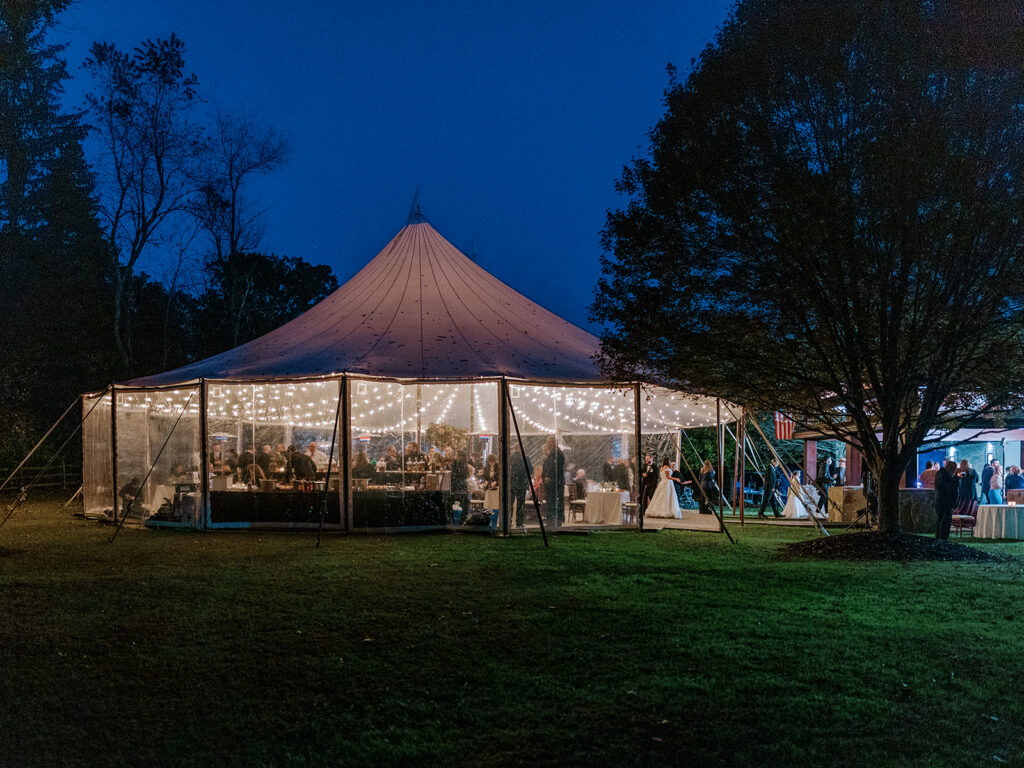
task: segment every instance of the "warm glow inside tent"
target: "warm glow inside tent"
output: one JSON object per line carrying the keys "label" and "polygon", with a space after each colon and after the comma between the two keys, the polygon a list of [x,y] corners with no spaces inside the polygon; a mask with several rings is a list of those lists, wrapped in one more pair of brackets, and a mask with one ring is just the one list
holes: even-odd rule
{"label": "warm glow inside tent", "polygon": [[117,385],[84,398],[84,495],[87,515],[117,517],[130,507],[129,523],[203,528],[319,526],[354,531],[463,525],[470,521],[507,531],[534,516],[521,448],[538,480],[535,490],[552,525],[621,525],[635,520],[637,445],[660,456],[675,452],[680,428],[715,425],[723,414],[715,400],[629,382],[609,382],[597,366],[598,339],[519,294],[463,255],[417,214],[373,260],[330,296],[289,323],[247,344],[179,369]]}

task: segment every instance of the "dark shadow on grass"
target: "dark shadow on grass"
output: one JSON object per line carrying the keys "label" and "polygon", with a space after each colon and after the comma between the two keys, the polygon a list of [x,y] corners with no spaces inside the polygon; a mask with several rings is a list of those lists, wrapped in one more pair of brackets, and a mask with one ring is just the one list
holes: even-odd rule
{"label": "dark shadow on grass", "polygon": [[989,552],[961,544],[907,533],[893,534],[870,531],[844,534],[782,545],[781,554],[782,558],[793,559],[803,558],[827,560],[893,561],[1000,562],[1013,562],[1017,558]]}

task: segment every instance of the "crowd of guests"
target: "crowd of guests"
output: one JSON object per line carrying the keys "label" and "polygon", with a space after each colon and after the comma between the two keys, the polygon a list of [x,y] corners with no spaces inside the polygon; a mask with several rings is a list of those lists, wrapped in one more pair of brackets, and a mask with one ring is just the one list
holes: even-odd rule
{"label": "crowd of guests", "polygon": [[952,461],[940,462],[927,461],[925,467],[918,479],[920,488],[935,489],[937,474],[944,469],[957,480],[957,491],[954,503],[958,507],[967,502],[979,501],[985,504],[1004,504],[1004,491],[1024,489],[1024,475],[1019,465],[1011,465],[1005,471],[998,460],[992,459],[987,462],[980,475],[967,459],[963,459],[958,464]]}
{"label": "crowd of guests", "polygon": [[977,502],[984,504],[1004,504],[1004,491],[1024,489],[1024,478],[1020,466],[1012,465],[1004,471],[999,460],[990,459],[982,469],[980,476],[968,460],[963,459],[958,464],[951,460],[940,462],[927,461],[925,468],[919,476],[919,487],[935,490],[935,508],[937,517],[936,536],[940,539],[948,539],[954,510],[966,513]]}
{"label": "crowd of guests", "polygon": [[264,444],[258,453],[248,444],[240,456],[235,449],[229,449],[221,458],[211,460],[210,471],[215,474],[231,475],[233,482],[255,485],[261,480],[272,480],[284,482],[314,480],[318,473],[326,473],[330,458],[320,450],[316,442],[310,442],[304,451],[294,444],[286,447],[284,443],[280,443],[274,448],[269,444]]}

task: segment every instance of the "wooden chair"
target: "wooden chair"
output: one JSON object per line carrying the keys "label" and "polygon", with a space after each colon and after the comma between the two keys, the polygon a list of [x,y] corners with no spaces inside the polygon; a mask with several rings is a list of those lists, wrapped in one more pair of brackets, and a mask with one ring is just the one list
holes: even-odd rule
{"label": "wooden chair", "polygon": [[568,492],[568,513],[567,520],[570,522],[576,521],[577,515],[579,522],[585,521],[585,511],[586,503],[585,499],[577,498],[576,489],[576,484],[573,482],[569,482],[566,487]]}
{"label": "wooden chair", "polygon": [[962,537],[965,530],[970,531],[973,537],[973,530],[976,524],[978,508],[978,500],[966,503],[955,510],[952,516],[952,522],[953,530],[955,534]]}

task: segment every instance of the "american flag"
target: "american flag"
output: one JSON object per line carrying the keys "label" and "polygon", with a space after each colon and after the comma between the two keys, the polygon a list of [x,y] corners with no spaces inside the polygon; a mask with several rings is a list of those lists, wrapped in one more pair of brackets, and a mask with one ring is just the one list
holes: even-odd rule
{"label": "american flag", "polygon": [[774,415],[775,431],[775,438],[781,440],[789,440],[793,438],[794,425],[794,421],[781,412],[776,411]]}

